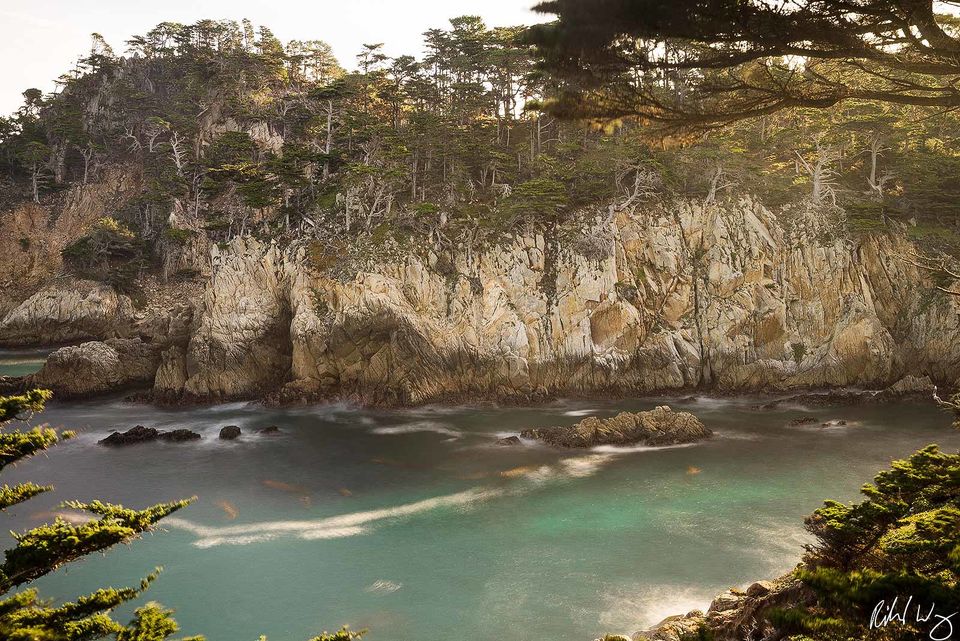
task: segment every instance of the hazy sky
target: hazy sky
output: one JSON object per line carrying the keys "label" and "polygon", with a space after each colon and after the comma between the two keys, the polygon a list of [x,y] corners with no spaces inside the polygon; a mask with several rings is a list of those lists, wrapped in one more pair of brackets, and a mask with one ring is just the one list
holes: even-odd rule
{"label": "hazy sky", "polygon": [[420,34],[430,28],[447,26],[448,19],[460,15],[481,15],[490,25],[497,26],[543,22],[546,18],[528,10],[537,0],[406,0],[269,0],[149,0],[0,0],[0,114],[12,113],[22,104],[21,92],[30,87],[53,90],[53,80],[70,68],[77,57],[89,50],[91,33],[100,32],[119,54],[125,50],[124,42],[132,35],[142,33],[161,21],[192,22],[200,18],[235,19],[249,18],[256,25],[265,24],[284,42],[293,39],[322,39],[331,44],[340,62],[350,69],[362,44],[384,42],[387,54],[420,53]]}

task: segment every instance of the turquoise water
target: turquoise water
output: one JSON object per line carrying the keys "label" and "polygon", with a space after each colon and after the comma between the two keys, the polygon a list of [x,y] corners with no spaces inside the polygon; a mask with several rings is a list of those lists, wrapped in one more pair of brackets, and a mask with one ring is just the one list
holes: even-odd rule
{"label": "turquoise water", "polygon": [[[48,519],[62,500],[100,498],[135,506],[196,494],[197,502],[143,540],[76,563],[38,582],[44,595],[64,600],[101,585],[131,585],[158,564],[166,568],[148,596],[176,610],[184,634],[204,633],[212,641],[239,641],[267,634],[272,641],[294,641],[343,624],[370,629],[369,640],[590,640],[603,633],[631,633],[670,614],[705,607],[721,589],[784,573],[796,563],[804,541],[801,520],[826,497],[853,499],[860,485],[891,460],[933,441],[956,450],[960,435],[949,428],[949,417],[932,407],[915,405],[829,409],[757,411],[752,399],[669,402],[693,412],[718,433],[714,440],[688,447],[631,451],[557,451],[534,445],[509,448],[492,445],[497,437],[528,427],[573,423],[586,414],[610,415],[619,409],[647,409],[659,403],[655,399],[613,403],[562,403],[536,408],[434,408],[388,412],[332,406],[275,410],[249,404],[166,410],[112,401],[52,407],[45,417],[53,424],[81,429],[81,436],[4,474],[4,482],[26,480],[56,484],[57,490],[0,516],[2,530],[23,528]],[[204,433],[202,442],[107,449],[95,443],[112,429],[139,424],[162,428],[185,427]],[[787,420],[802,414],[851,420],[845,428],[788,427]],[[218,442],[216,433],[227,424],[239,424],[245,433],[238,442]],[[275,423],[284,431],[277,437],[253,435],[251,429]]]}
{"label": "turquoise water", "polygon": [[47,357],[52,350],[50,349],[0,349],[0,376],[22,376],[33,373],[41,369]]}

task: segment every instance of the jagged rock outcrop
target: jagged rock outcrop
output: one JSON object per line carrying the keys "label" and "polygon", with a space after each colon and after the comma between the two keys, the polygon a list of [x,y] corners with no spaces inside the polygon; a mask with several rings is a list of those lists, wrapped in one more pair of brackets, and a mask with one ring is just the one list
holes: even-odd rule
{"label": "jagged rock outcrop", "polygon": [[27,386],[52,389],[58,398],[72,398],[138,387],[152,386],[159,362],[159,353],[156,346],[135,338],[131,339],[112,339],[102,342],[93,341],[62,348],[50,354],[41,370],[27,378]]}
{"label": "jagged rock outcrop", "polygon": [[746,590],[730,589],[716,596],[706,613],[697,610],[684,615],[671,616],[650,629],[638,632],[633,637],[634,641],[681,641],[692,638],[701,638],[700,633],[716,641],[762,641],[766,639],[780,638],[769,619],[770,613],[775,610],[809,604],[813,595],[789,574],[772,581],[761,581],[751,584]]}
{"label": "jagged rock outcrop", "polygon": [[901,258],[914,250],[903,235],[873,234],[855,240],[832,237],[814,212],[799,207],[777,216],[747,197],[731,204],[673,201],[600,217],[578,229],[520,233],[499,245],[434,253],[428,248],[355,256],[346,268],[333,269],[313,261],[308,240],[283,248],[244,236],[210,250],[209,278],[185,317],[164,330],[139,319],[135,331],[161,347],[153,392],[167,399],[269,396],[281,402],[346,397],[362,402],[411,404],[462,398],[540,398],[553,395],[637,394],[703,386],[726,392],[834,387],[885,388],[907,375],[927,376],[937,385],[954,386],[960,371],[960,301],[938,291],[917,268]]}
{"label": "jagged rock outcrop", "polygon": [[659,406],[652,410],[638,413],[622,412],[611,418],[588,417],[572,426],[529,429],[522,432],[520,437],[539,440],[555,447],[584,448],[605,445],[633,445],[662,446],[697,442],[712,436],[711,430],[707,429],[699,419],[687,412],[676,412],[667,406]]}
{"label": "jagged rock outcrop", "polygon": [[129,297],[118,293],[111,287],[94,282],[64,279],[47,286],[20,303],[0,319],[0,345],[11,346],[60,344],[88,340],[130,336],[133,332],[133,305]]}
{"label": "jagged rock outcrop", "polygon": [[[177,365],[180,376],[158,378],[165,390],[203,396],[254,396],[273,384],[286,383],[276,397],[284,400],[350,396],[366,402],[418,403],[451,398],[633,393],[707,385],[725,391],[844,386],[885,387],[910,372],[953,385],[960,370],[960,310],[957,301],[935,291],[920,272],[899,257],[912,251],[908,241],[895,235],[874,235],[858,240],[824,239],[812,222],[792,221],[789,229],[761,205],[746,199],[728,206],[682,201],[617,215],[609,227],[609,250],[584,252],[576,240],[598,232],[592,227],[563,240],[532,233],[475,253],[406,255],[363,268],[346,277],[312,268],[303,245],[286,250],[241,239],[214,253],[213,275],[199,310],[199,328]],[[943,347],[935,354],[927,347],[932,342]]]}
{"label": "jagged rock outcrop", "polygon": [[250,239],[238,239],[226,255],[214,246],[212,255],[213,273],[197,309],[186,345],[173,345],[164,352],[155,383],[156,389],[169,394],[181,393],[193,397],[236,397],[262,394],[277,387],[286,380],[290,365],[290,319],[289,304],[281,284],[283,276],[283,255],[274,245],[262,252],[259,243]]}

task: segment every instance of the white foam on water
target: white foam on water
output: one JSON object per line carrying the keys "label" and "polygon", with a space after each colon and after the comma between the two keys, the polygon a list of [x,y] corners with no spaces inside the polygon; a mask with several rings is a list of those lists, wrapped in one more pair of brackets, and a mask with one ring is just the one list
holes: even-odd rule
{"label": "white foam on water", "polygon": [[599,622],[604,630],[614,631],[630,636],[641,630],[653,627],[668,617],[689,612],[696,609],[706,610],[713,596],[710,591],[681,585],[656,585],[652,586],[639,586],[605,597],[610,606],[600,615]]}
{"label": "white foam on water", "polygon": [[610,454],[626,454],[639,452],[656,451],[692,447],[698,443],[685,443],[679,444],[659,446],[647,446],[643,445],[629,446],[601,445],[590,448],[590,451],[599,453]]}
{"label": "white foam on water", "polygon": [[388,594],[395,592],[402,588],[404,584],[397,582],[395,582],[383,579],[378,579],[364,590],[369,593]]}
{"label": "white foam on water", "polygon": [[[560,459],[557,463],[537,466],[517,475],[518,479],[528,482],[519,486],[494,488],[477,487],[453,494],[436,497],[401,505],[310,520],[281,520],[225,526],[205,526],[177,517],[165,519],[164,524],[190,532],[199,538],[193,545],[204,548],[222,545],[243,545],[270,540],[284,536],[308,540],[340,538],[360,535],[369,532],[372,524],[380,521],[411,516],[446,507],[466,508],[475,503],[498,497],[521,494],[548,481],[559,478],[578,479],[592,476],[623,453],[632,451],[632,448],[620,448],[612,453],[594,453]],[[421,424],[387,427],[387,434],[406,433],[400,429],[423,431],[427,428]],[[441,426],[431,425],[427,431],[450,431]]]}
{"label": "white foam on water", "polygon": [[589,409],[583,409],[569,410],[562,413],[565,416],[571,416],[575,417],[584,416],[595,414],[600,410],[587,408]]}
{"label": "white foam on water", "polygon": [[753,434],[742,432],[714,432],[715,437],[728,440],[753,441],[757,441],[761,439],[760,434]]}
{"label": "white foam on water", "polygon": [[612,461],[614,457],[609,454],[594,454],[590,455],[563,459],[558,464],[563,474],[569,477],[576,478],[585,478],[593,475],[599,471],[604,465]]}
{"label": "white foam on water", "polygon": [[542,465],[523,474],[522,477],[535,483],[543,483],[557,476],[557,470],[555,467],[548,465]]}
{"label": "white foam on water", "polygon": [[194,545],[198,547],[211,547],[217,545],[240,545],[268,540],[282,536],[311,540],[354,536],[366,533],[368,529],[363,527],[378,521],[405,517],[444,507],[465,507],[473,503],[502,495],[505,491],[497,489],[474,488],[462,492],[423,500],[402,505],[311,520],[282,520],[227,526],[205,526],[175,516],[162,521],[165,525],[185,530],[199,537]]}
{"label": "white foam on water", "polygon": [[433,421],[416,421],[418,422],[394,426],[373,428],[372,432],[376,434],[385,435],[397,435],[427,432],[432,432],[449,436],[456,438],[460,438],[462,433],[448,427],[445,424]]}

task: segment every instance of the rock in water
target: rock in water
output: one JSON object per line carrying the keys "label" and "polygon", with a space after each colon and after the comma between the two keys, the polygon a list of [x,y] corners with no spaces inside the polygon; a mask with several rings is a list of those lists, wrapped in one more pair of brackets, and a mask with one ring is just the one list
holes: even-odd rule
{"label": "rock in water", "polygon": [[160,432],[153,428],[147,428],[141,425],[138,425],[124,432],[115,431],[105,438],[99,441],[99,444],[111,446],[120,446],[153,441],[159,438]]}
{"label": "rock in water", "polygon": [[495,444],[501,446],[511,446],[520,445],[522,440],[517,436],[508,436],[510,437],[501,438],[496,441]]}
{"label": "rock in water", "polygon": [[699,419],[687,412],[674,412],[669,406],[659,406],[653,410],[637,413],[623,412],[612,418],[604,419],[589,417],[570,427],[537,428],[521,432],[521,437],[537,439],[554,446],[576,448],[583,448],[601,445],[630,445],[639,444],[651,446],[660,446],[695,442],[712,436],[712,431],[705,427]]}
{"label": "rock in water", "polygon": [[203,437],[199,433],[186,429],[177,429],[167,432],[160,432],[159,439],[172,442],[182,442],[194,440],[199,440]]}
{"label": "rock in water", "polygon": [[834,427],[838,427],[847,426],[847,421],[842,419],[833,419],[835,420],[830,420],[826,422],[822,423],[821,427],[825,428]]}
{"label": "rock in water", "polygon": [[73,398],[138,387],[147,387],[152,385],[159,360],[159,354],[155,346],[138,338],[130,339],[112,339],[102,342],[93,341],[61,348],[49,355],[42,369],[26,378],[30,386],[52,389],[59,399]]}
{"label": "rock in water", "polygon": [[237,438],[241,435],[241,430],[238,426],[230,425],[222,428],[219,433],[219,438],[223,440],[232,440]]}
{"label": "rock in water", "polygon": [[154,428],[149,428],[139,425],[124,432],[115,431],[107,437],[99,441],[99,444],[109,446],[123,446],[160,440],[175,442],[181,442],[202,439],[201,435],[188,429],[177,429],[167,432],[160,431]]}
{"label": "rock in water", "polygon": [[258,429],[258,433],[266,435],[276,435],[280,433],[280,428],[274,425],[273,426],[269,426]]}

